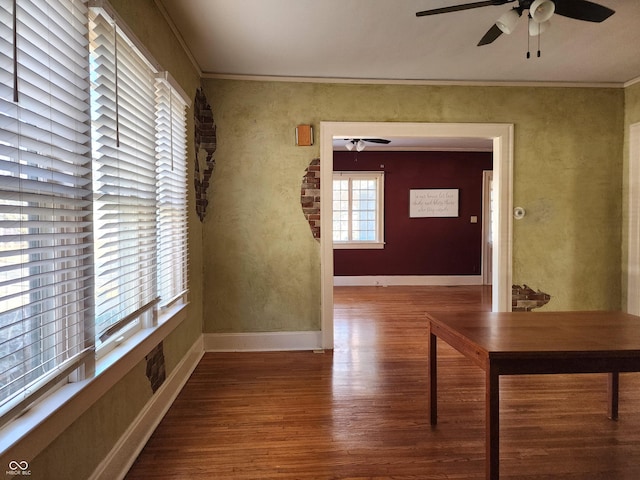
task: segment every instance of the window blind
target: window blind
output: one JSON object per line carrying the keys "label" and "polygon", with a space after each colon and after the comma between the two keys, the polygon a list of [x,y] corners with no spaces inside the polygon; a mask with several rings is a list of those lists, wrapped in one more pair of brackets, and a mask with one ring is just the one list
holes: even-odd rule
{"label": "window blind", "polygon": [[154,310],[150,308],[156,301],[156,268],[157,246],[156,209],[156,141],[155,72],[151,66],[138,52],[110,17],[97,10],[91,12],[91,63],[93,88],[92,93],[92,117],[94,168],[94,203],[96,239],[96,330],[98,334],[115,331],[113,326],[138,321],[142,315],[150,315]]}
{"label": "window blind", "polygon": [[187,288],[187,204],[186,131],[186,104],[165,78],[158,78],[156,85],[156,99],[157,145],[156,150],[157,184],[158,260],[158,287],[161,308],[169,305],[184,295]]}
{"label": "window blind", "polygon": [[91,205],[92,190],[87,29],[87,8],[84,0],[0,0],[0,413],[5,414],[29,402],[42,391],[41,386],[56,383],[73,371],[85,360],[92,361],[93,356],[86,353],[93,349],[93,276]]}

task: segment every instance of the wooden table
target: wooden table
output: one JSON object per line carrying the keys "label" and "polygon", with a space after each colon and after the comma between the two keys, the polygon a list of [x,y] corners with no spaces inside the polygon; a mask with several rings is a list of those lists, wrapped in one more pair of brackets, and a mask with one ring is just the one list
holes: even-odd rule
{"label": "wooden table", "polygon": [[493,480],[499,479],[499,380],[501,375],[578,373],[608,373],[608,414],[611,419],[618,419],[618,392],[619,372],[640,372],[640,317],[618,312],[475,312],[463,313],[445,312],[427,314],[429,333],[429,404],[431,425],[437,425],[437,338],[445,341],[484,370],[486,378],[486,479]]}

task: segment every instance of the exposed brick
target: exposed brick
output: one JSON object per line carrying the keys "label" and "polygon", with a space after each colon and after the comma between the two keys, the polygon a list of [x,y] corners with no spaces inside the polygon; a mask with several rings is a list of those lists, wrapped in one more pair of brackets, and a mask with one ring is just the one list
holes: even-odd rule
{"label": "exposed brick", "polygon": [[550,295],[539,290],[535,291],[525,284],[521,285],[512,285],[512,311],[530,311],[545,305],[550,301],[551,297]]}
{"label": "exposed brick", "polygon": [[152,390],[155,393],[159,387],[163,384],[166,378],[165,358],[163,352],[163,344],[161,341],[145,358],[147,362],[146,373],[147,377],[150,381]]}
{"label": "exposed brick", "polygon": [[196,92],[194,103],[195,141],[195,151],[199,153],[202,149],[206,152],[205,165],[205,169],[202,173],[200,170],[200,162],[196,160],[195,166],[194,177],[196,200],[196,211],[200,220],[203,221],[205,216],[208,203],[206,199],[208,189],[210,185],[209,181],[212,175],[215,165],[214,153],[217,147],[216,127],[213,117],[213,113],[202,88],[199,88]]}
{"label": "exposed brick", "polygon": [[317,158],[312,160],[306,169],[302,180],[301,189],[301,205],[303,213],[309,224],[311,229],[312,235],[318,241],[320,237],[320,163],[320,159]]}

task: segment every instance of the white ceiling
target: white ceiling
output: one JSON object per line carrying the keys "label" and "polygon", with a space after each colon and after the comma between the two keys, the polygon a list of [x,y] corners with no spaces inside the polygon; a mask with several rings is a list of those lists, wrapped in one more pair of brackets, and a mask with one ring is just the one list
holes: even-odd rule
{"label": "white ceiling", "polygon": [[517,30],[509,36],[503,35],[492,44],[480,47],[475,45],[501,14],[513,7],[514,3],[419,18],[414,15],[418,11],[470,2],[465,0],[155,0],[163,6],[204,75],[291,77],[342,79],[471,82],[551,82],[624,84],[640,78],[640,0],[595,0],[617,12],[602,23],[585,22],[554,15],[551,28],[541,36],[542,57],[536,58],[537,40],[532,36],[532,59],[526,59],[527,39],[526,19],[522,18]]}

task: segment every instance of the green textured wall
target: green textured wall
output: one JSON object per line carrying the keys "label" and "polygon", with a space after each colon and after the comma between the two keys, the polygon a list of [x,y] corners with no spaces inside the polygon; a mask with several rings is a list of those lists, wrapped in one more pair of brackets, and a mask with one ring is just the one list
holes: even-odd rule
{"label": "green textured wall", "polygon": [[[38,480],[88,478],[129,426],[152,396],[150,383],[146,376],[146,362],[142,361],[127,374],[30,463],[31,479]],[[200,81],[198,73],[191,64],[153,0],[110,0],[111,4],[163,67],[168,69],[192,100]],[[166,370],[168,376],[202,333],[202,229],[194,210],[193,172],[194,164],[192,111],[188,108],[187,115],[189,170],[188,197],[189,205],[189,301],[187,319],[172,332],[163,342]]]}
{"label": "green textured wall", "polygon": [[217,165],[213,177],[210,212],[203,228],[207,252],[204,265],[204,288],[208,292],[204,300],[205,332],[240,332],[318,330],[320,323],[320,245],[313,240],[299,205],[300,181],[308,162],[319,155],[319,146],[295,147],[294,130],[298,123],[311,123],[318,130],[321,121],[439,122],[513,123],[515,127],[514,178],[514,205],[526,207],[527,217],[514,223],[513,250],[513,280],[550,293],[552,298],[546,309],[617,309],[620,305],[621,271],[620,267],[622,159],[624,115],[624,93],[623,89],[371,85],[292,83],[210,79],[203,81],[218,129]]}

